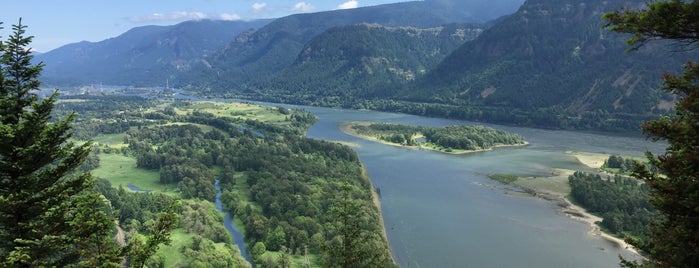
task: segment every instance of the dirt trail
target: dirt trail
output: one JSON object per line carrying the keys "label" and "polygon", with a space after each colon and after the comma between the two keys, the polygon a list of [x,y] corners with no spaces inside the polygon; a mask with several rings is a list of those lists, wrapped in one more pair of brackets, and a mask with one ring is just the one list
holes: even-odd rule
{"label": "dirt trail", "polygon": [[123,230],[120,226],[118,221],[115,221],[117,232],[116,236],[115,237],[116,240],[119,245],[123,246],[126,244],[125,241],[125,234]]}

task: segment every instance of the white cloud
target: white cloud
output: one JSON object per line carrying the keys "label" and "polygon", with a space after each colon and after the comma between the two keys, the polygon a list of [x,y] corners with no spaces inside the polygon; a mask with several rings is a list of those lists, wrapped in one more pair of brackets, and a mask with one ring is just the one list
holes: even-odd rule
{"label": "white cloud", "polygon": [[299,12],[311,12],[315,10],[315,7],[312,5],[308,3],[304,2],[298,2],[300,3],[296,3],[292,9],[292,11]]}
{"label": "white cloud", "polygon": [[222,14],[218,14],[218,19],[222,20],[231,21],[238,20],[242,20],[242,17],[237,14],[229,13],[220,13]]}
{"label": "white cloud", "polygon": [[141,16],[133,16],[128,18],[129,21],[135,23],[146,23],[169,22],[177,21],[194,20],[210,19],[217,20],[239,20],[243,19],[237,14],[225,13],[206,13],[200,12],[178,11],[180,12],[162,13],[154,13],[149,15]]}
{"label": "white cloud", "polygon": [[254,12],[256,12],[256,13],[261,11],[267,7],[267,3],[255,3],[251,6]]}
{"label": "white cloud", "polygon": [[350,0],[348,1],[343,3],[338,6],[337,9],[350,9],[357,8],[359,5],[358,1],[354,0]]}

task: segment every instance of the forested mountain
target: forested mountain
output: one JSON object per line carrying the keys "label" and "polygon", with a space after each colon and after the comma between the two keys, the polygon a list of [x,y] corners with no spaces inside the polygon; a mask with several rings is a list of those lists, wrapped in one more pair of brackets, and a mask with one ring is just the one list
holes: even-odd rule
{"label": "forested mountain", "polygon": [[382,98],[394,95],[397,86],[404,85],[423,75],[437,64],[452,51],[466,41],[471,40],[483,31],[483,26],[477,25],[451,24],[432,28],[423,29],[411,27],[386,27],[376,24],[360,24],[333,28],[315,37],[305,45],[293,64],[283,70],[280,74],[256,87],[252,97],[264,96],[266,100],[278,102],[289,102],[333,106],[342,105],[351,101],[355,98]]}
{"label": "forested mountain", "polygon": [[483,23],[513,12],[523,0],[503,0],[493,1],[471,0],[451,1],[439,0],[437,1],[419,1],[390,4],[352,9],[293,15],[277,19],[259,30],[243,33],[220,52],[208,58],[208,62],[202,65],[200,69],[182,80],[186,84],[194,81],[196,89],[207,88],[218,93],[231,90],[238,92],[249,90],[250,86],[266,79],[293,63],[304,47],[312,38],[331,28],[363,23],[378,24],[391,27],[410,26],[425,28],[438,26],[443,24],[473,22]]}
{"label": "forested mountain", "polygon": [[36,61],[43,61],[46,65],[42,79],[45,83],[57,85],[81,85],[93,83],[101,83],[115,85],[163,85],[166,79],[173,77],[180,72],[187,71],[193,62],[198,61],[224,46],[243,31],[261,27],[270,20],[243,21],[223,21],[201,20],[199,21],[189,21],[170,26],[147,26],[134,28],[119,36],[98,42],[82,42],[67,45],[45,53],[36,55]]}
{"label": "forested mountain", "polygon": [[[539,118],[541,122],[531,122],[536,125],[559,126],[563,124],[571,124],[585,128],[601,124],[615,125],[622,128],[625,122],[612,122],[606,119],[613,118],[638,122],[642,116],[665,111],[672,107],[670,99],[659,91],[662,71],[677,71],[678,67],[690,58],[696,58],[697,52],[676,53],[663,44],[651,43],[632,53],[626,53],[626,37],[603,29],[602,14],[624,6],[633,9],[643,7],[646,1],[600,0],[589,1],[561,0],[528,0],[517,12],[484,31],[476,40],[464,44],[404,94],[407,100],[464,106],[484,106],[483,110],[506,117],[513,118],[511,123]],[[565,122],[565,118],[580,117],[578,122]],[[516,118],[524,113],[528,119]],[[635,122],[628,125],[639,126]]]}
{"label": "forested mountain", "polygon": [[[651,43],[632,53],[626,53],[625,37],[603,29],[602,14],[624,6],[634,9],[645,6],[643,0],[594,0],[582,2],[571,0],[528,0],[511,16],[497,17],[511,12],[523,0],[501,0],[496,2],[432,0],[399,3],[353,9],[291,15],[268,23],[256,30],[248,24],[236,24],[235,30],[218,30],[224,22],[189,22],[170,27],[143,27],[132,30],[119,37],[92,44],[74,44],[37,57],[47,63],[45,81],[63,84],[69,82],[129,85],[162,85],[168,77],[173,85],[206,95],[249,98],[278,102],[373,109],[433,116],[552,128],[622,130],[637,129],[640,122],[672,109],[673,99],[658,90],[662,71],[678,71],[678,66],[696,56],[696,51],[678,53],[665,44]],[[241,33],[236,36],[225,34],[235,32]]]}

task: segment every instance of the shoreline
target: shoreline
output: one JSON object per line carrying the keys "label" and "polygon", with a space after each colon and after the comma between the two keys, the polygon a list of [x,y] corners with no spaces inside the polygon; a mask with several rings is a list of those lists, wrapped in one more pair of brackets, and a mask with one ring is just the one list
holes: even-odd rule
{"label": "shoreline", "polygon": [[558,212],[562,213],[567,217],[573,220],[585,223],[589,226],[588,235],[593,236],[597,236],[615,245],[616,247],[624,249],[632,253],[636,258],[644,258],[633,245],[631,245],[623,239],[603,231],[597,224],[597,222],[601,222],[603,218],[590,213],[585,209],[573,203],[562,194],[538,189],[525,188],[526,193],[531,193],[533,197],[539,198],[556,203]]}
{"label": "shoreline", "polygon": [[382,236],[385,240],[389,251],[391,255],[391,258],[394,264],[398,264],[392,250],[390,243],[388,239],[386,228],[383,218],[380,197],[378,193],[377,193],[373,184],[364,165],[362,163],[361,167],[362,171],[362,176],[368,181],[371,188],[370,190],[372,197],[372,201],[375,207],[377,208],[379,217],[379,222],[382,232]]}
{"label": "shoreline", "polygon": [[516,147],[529,145],[529,143],[525,141],[521,144],[501,144],[495,145],[490,148],[484,149],[471,150],[453,149],[456,151],[449,152],[429,147],[417,146],[411,146],[394,143],[379,139],[375,137],[371,136],[362,135],[353,130],[351,127],[353,124],[364,125],[368,125],[374,122],[362,121],[357,121],[355,122],[344,122],[339,125],[339,129],[344,133],[352,136],[366,140],[377,142],[382,144],[413,150],[428,150],[448,154],[458,155],[490,151],[497,148],[512,147]]}
{"label": "shoreline", "polygon": [[[603,231],[597,223],[604,219],[589,212],[585,209],[573,203],[566,197],[570,192],[568,181],[568,176],[573,174],[575,170],[554,168],[551,176],[545,177],[519,177],[512,185],[523,191],[511,191],[506,194],[518,195],[543,199],[551,202],[556,205],[556,211],[573,220],[589,225],[587,234],[592,237],[599,237],[616,247],[627,251],[632,254],[634,259],[641,260],[646,259],[634,246],[628,243],[623,239]],[[487,149],[447,152],[428,147],[418,146],[410,146],[388,142],[372,136],[361,135],[352,129],[353,124],[367,125],[373,123],[366,121],[356,121],[352,122],[342,122],[338,126],[343,133],[362,139],[412,150],[428,150],[455,155],[488,151],[501,147],[527,146],[529,143],[509,145],[497,145]],[[575,158],[579,164],[595,170],[601,174],[608,174],[600,169],[609,156],[608,154],[573,151],[568,151],[564,153]],[[381,215],[381,224],[386,237],[386,231],[381,212],[380,203],[372,187],[372,195]],[[551,180],[541,180],[546,178]]]}
{"label": "shoreline", "polygon": [[[571,202],[567,197],[570,190],[566,180],[575,170],[563,169],[553,169],[553,176],[545,177],[539,177],[537,182],[537,177],[519,177],[512,185],[521,188],[525,194],[553,202],[557,204],[557,210],[569,218],[589,225],[588,235],[597,236],[615,245],[632,253],[636,258],[645,259],[635,247],[622,239],[611,234],[603,231],[597,222],[601,222],[603,218],[588,212],[586,209]],[[608,157],[608,155],[599,153],[575,152],[570,151],[565,153],[575,158],[581,164],[596,170],[602,174],[606,174],[600,168],[604,162]],[[541,182],[541,178],[547,178],[548,182]]]}
{"label": "shoreline", "polygon": [[[565,197],[564,199],[572,210],[578,212],[583,212],[584,218],[577,219],[578,220],[589,223],[591,227],[590,232],[595,234],[633,253],[640,258],[645,259],[634,246],[629,244],[623,239],[603,231],[600,226],[597,225],[596,222],[602,222],[603,218],[592,214],[583,208],[573,203]],[[582,164],[586,166],[597,170],[602,174],[608,174],[608,173],[600,169],[609,156],[605,154],[581,152],[566,152],[574,157]],[[567,213],[571,218],[576,219],[573,215]]]}

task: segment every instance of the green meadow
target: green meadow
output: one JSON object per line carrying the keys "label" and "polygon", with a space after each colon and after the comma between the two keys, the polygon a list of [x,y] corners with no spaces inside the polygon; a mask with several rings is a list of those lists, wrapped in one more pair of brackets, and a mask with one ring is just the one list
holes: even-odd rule
{"label": "green meadow", "polygon": [[94,176],[108,180],[114,187],[127,187],[130,183],[142,190],[147,190],[160,192],[175,193],[177,184],[162,184],[159,180],[159,172],[156,170],[148,170],[137,168],[135,158],[118,154],[109,154],[99,153],[100,166],[91,172]]}

